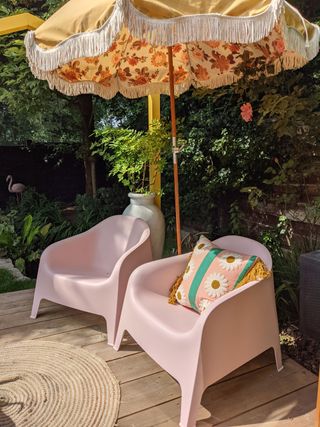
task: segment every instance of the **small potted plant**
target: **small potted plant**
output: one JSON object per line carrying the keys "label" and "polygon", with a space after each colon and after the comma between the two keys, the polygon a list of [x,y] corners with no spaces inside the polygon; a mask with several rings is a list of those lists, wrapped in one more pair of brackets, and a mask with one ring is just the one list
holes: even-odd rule
{"label": "small potted plant", "polygon": [[165,224],[163,215],[160,209],[155,205],[154,201],[156,194],[150,192],[150,188],[149,165],[153,163],[161,173],[165,164],[165,152],[170,148],[170,135],[167,129],[158,121],[154,121],[147,132],[139,131],[128,129],[106,127],[97,131],[98,140],[92,144],[92,154],[101,156],[112,167],[108,175],[117,177],[118,181],[129,189],[130,204],[122,214],[129,215],[141,218],[147,222],[150,228],[153,255],[154,259],[160,258],[162,254],[165,234]]}

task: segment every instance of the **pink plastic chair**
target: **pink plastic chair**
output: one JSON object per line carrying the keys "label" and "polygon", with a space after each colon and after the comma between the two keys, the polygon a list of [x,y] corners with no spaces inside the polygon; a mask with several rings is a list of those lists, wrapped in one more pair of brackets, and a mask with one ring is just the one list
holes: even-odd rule
{"label": "pink plastic chair", "polygon": [[[282,370],[282,360],[280,348],[278,324],[274,291],[273,277],[257,282],[252,282],[222,297],[214,302],[200,315],[194,311],[179,305],[168,305],[169,289],[175,280],[185,269],[190,254],[185,254],[148,263],[137,268],[130,277],[114,348],[119,349],[124,331],[128,331],[137,342],[156,362],[179,382],[182,394],[180,427],[195,427],[198,410],[203,392],[209,386],[269,348],[273,347],[278,371]],[[216,240],[215,244],[222,248],[250,255],[258,255],[271,271],[272,261],[269,251],[262,245],[250,239],[236,236],[228,236]]]}
{"label": "pink plastic chair", "polygon": [[108,344],[113,345],[116,334],[125,293],[130,275],[135,268],[144,263],[152,260],[150,237],[150,231],[148,225],[140,219],[128,216],[119,215],[110,217],[89,230],[83,233],[50,245],[41,256],[34,297],[31,318],[36,318],[41,299],[45,299],[81,310],[97,314],[103,316],[107,322]]}

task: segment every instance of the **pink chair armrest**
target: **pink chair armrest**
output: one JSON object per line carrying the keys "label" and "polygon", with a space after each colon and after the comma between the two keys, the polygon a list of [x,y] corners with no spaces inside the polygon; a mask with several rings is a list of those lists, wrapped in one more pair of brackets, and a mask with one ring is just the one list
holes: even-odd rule
{"label": "pink chair armrest", "polygon": [[272,280],[273,282],[273,276],[270,277],[259,281],[253,281],[248,283],[233,291],[226,294],[215,301],[202,313],[200,317],[202,326],[206,323],[208,319],[214,316],[215,312],[217,308],[231,300],[236,300],[239,296],[250,292],[250,290],[255,286],[261,286],[264,282]]}
{"label": "pink chair armrest", "polygon": [[[114,268],[110,277],[110,281],[113,283],[118,283],[117,294],[117,308],[122,307],[123,302],[130,277],[132,273],[138,267],[145,264],[152,260],[152,253],[150,239],[150,234],[149,229],[142,237],[139,243],[138,243],[129,250],[125,252],[117,262]],[[118,322],[120,318],[121,310],[117,310],[116,316]]]}
{"label": "pink chair armrest", "polygon": [[148,262],[152,261],[152,255],[150,239],[150,233],[148,229],[142,236],[139,242],[124,253],[118,260],[115,265],[110,278],[112,281],[115,277],[120,275],[121,273],[127,275],[127,271],[130,271],[128,278],[133,270],[138,267]]}
{"label": "pink chair armrest", "polygon": [[[193,332],[197,336],[201,335],[201,343],[202,361],[204,368],[208,372],[207,385],[211,384],[249,360],[271,347],[277,348],[279,344],[278,325],[276,308],[274,295],[273,278],[269,277],[260,281],[251,282],[217,300],[202,313],[195,325]],[[212,360],[216,360],[216,365],[211,368]]]}

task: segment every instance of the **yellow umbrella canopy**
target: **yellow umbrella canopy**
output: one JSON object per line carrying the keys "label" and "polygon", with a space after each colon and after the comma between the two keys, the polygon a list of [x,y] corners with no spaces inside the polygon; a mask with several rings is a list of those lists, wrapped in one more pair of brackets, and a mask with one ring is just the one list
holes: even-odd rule
{"label": "yellow umbrella canopy", "polygon": [[131,98],[157,93],[169,94],[169,82],[167,46],[173,46],[173,57],[175,94],[179,95],[191,86],[214,88],[235,82],[242,77],[241,63],[257,63],[257,58],[262,58],[270,75],[285,69],[301,67],[318,54],[319,42],[319,28],[305,20],[297,10],[282,0],[203,0],[199,1],[147,0],[70,0],[35,31],[27,33],[25,41],[30,66],[35,76],[48,81],[51,87],[69,95],[93,93],[105,98],[111,98],[118,92]]}
{"label": "yellow umbrella canopy", "polygon": [[243,77],[243,71],[249,68],[256,71],[254,77],[264,74],[270,76],[283,70],[301,67],[317,55],[319,48],[319,27],[305,20],[297,10],[283,0],[119,0],[70,0],[35,31],[28,32],[25,39],[26,50],[32,72],[38,78],[47,80],[51,88],[68,95],[92,93],[107,99],[119,92],[128,97],[133,98],[157,93],[170,94],[171,108],[177,241],[178,253],[181,253],[179,195],[174,96],[183,93],[191,86],[213,88],[233,83]]}

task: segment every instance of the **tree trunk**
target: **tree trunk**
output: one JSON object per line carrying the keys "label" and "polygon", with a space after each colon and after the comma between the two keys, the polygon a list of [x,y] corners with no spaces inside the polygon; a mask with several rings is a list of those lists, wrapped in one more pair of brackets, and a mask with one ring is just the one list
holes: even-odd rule
{"label": "tree trunk", "polygon": [[78,95],[78,103],[82,119],[82,138],[83,142],[81,148],[85,171],[85,178],[86,194],[90,195],[94,197],[96,194],[96,167],[95,169],[96,162],[95,157],[91,155],[91,151],[90,147],[94,139],[93,135],[94,129],[94,123],[93,100],[92,95],[88,94]]}
{"label": "tree trunk", "polygon": [[93,158],[92,157],[85,154],[83,155],[83,159],[85,174],[85,190],[86,194],[91,195],[89,196],[95,197],[96,192],[94,179],[93,178],[92,174],[95,163]]}

